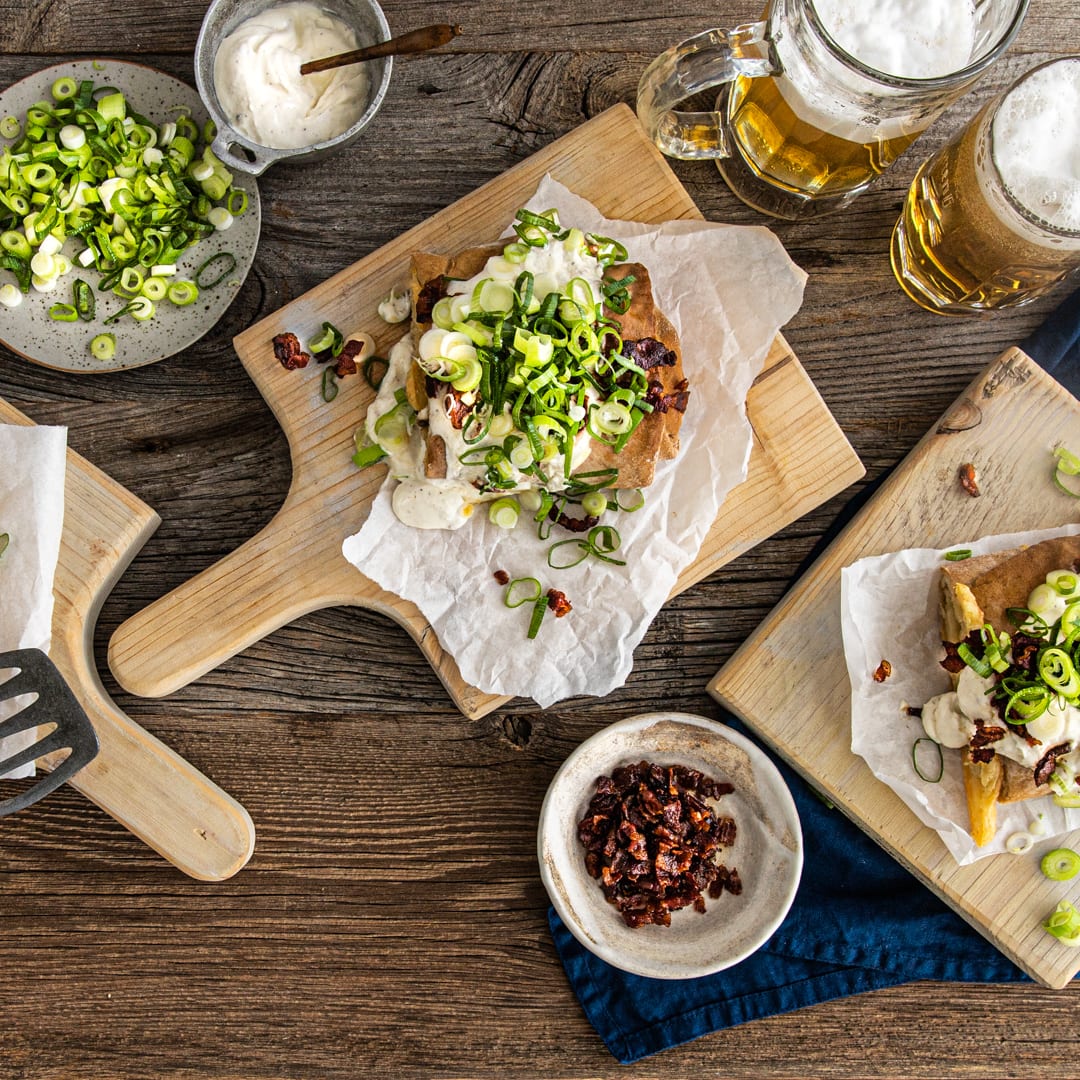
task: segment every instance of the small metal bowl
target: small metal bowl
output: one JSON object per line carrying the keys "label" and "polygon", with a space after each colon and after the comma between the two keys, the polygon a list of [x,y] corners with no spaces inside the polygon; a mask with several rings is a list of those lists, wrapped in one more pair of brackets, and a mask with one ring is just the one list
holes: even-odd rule
{"label": "small metal bowl", "polygon": [[[214,85],[214,63],[220,44],[242,22],[278,4],[281,0],[213,0],[203,20],[194,54],[195,75],[198,91],[218,130],[211,149],[227,167],[258,176],[275,162],[310,160],[324,156],[353,142],[379,110],[388,88],[392,70],[392,56],[366,62],[371,90],[367,108],[355,124],[338,136],[312,145],[293,149],[270,148],[251,141],[233,127],[221,106]],[[388,24],[377,0],[316,0],[326,12],[339,18],[355,31],[361,46],[386,41],[390,36]]]}

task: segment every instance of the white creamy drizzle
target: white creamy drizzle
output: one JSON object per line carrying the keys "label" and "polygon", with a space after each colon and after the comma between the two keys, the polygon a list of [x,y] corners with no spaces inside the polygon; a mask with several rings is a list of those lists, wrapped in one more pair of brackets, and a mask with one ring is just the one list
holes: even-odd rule
{"label": "white creamy drizzle", "polygon": [[[470,447],[453,424],[445,406],[446,394],[429,400],[428,409],[417,418],[428,422],[429,435],[443,438],[446,450],[447,477],[439,480],[423,476],[424,446],[419,430],[414,429],[407,443],[383,443],[375,434],[376,421],[396,406],[395,391],[405,386],[416,352],[408,334],[389,351],[389,369],[367,414],[366,429],[369,441],[379,442],[388,453],[391,476],[401,481],[391,500],[395,514],[403,523],[416,528],[457,529],[466,522],[474,505],[510,494],[541,487],[556,492],[567,487],[562,454],[539,464],[542,479],[514,468],[510,477],[516,487],[503,491],[480,492],[474,484],[484,476],[485,466],[461,464],[460,457]],[[598,260],[577,246],[552,240],[543,247],[531,247],[522,263],[511,263],[500,255],[490,257],[481,271],[469,279],[449,282],[448,295],[470,295],[480,282],[489,278],[512,284],[524,269],[534,274],[534,297],[540,301],[551,292],[561,292],[574,277],[587,281],[598,305],[602,295],[603,269]],[[583,426],[576,435],[570,469],[577,472],[591,454],[592,440]],[[515,428],[511,433],[523,437]]]}
{"label": "white creamy drizzle", "polygon": [[306,147],[332,139],[350,129],[362,117],[369,97],[369,77],[362,64],[301,76],[300,64],[359,48],[357,37],[351,28],[313,3],[300,0],[269,8],[241,23],[222,41],[214,60],[214,89],[224,112],[237,131],[261,146],[285,150]]}
{"label": "white creamy drizzle", "polygon": [[[946,748],[961,748],[967,745],[976,732],[975,720],[980,720],[989,725],[1006,727],[1005,737],[989,745],[998,753],[1032,769],[1051,748],[1069,742],[1074,749],[1056,759],[1080,772],[1080,710],[1056,695],[1041,715],[1025,725],[1026,731],[1039,742],[1033,747],[1001,719],[993,705],[990,692],[996,685],[992,678],[983,678],[966,664],[959,676],[956,690],[937,695],[923,705],[921,717],[925,734]],[[1040,609],[1040,614],[1050,626],[1060,618],[1067,605],[1078,598],[1074,595],[1056,596]]]}

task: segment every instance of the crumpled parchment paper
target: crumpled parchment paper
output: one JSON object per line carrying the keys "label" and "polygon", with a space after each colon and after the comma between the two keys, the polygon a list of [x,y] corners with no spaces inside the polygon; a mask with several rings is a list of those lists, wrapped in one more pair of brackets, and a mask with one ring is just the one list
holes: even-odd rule
{"label": "crumpled parchment paper", "polygon": [[[949,677],[939,663],[942,656],[938,602],[938,581],[945,551],[967,548],[978,555],[1029,545],[1052,537],[1080,533],[1080,524],[1038,531],[996,535],[971,541],[960,539],[948,548],[905,550],[860,560],[841,572],[841,611],[843,642],[852,692],[852,751],[865,759],[876,776],[890,787],[924,824],[935,830],[960,865],[1006,851],[1005,843],[1014,832],[1027,831],[1033,820],[1042,813],[1046,839],[1080,828],[1080,810],[1058,808],[1049,797],[998,806],[998,831],[993,841],[979,849],[971,838],[959,751],[943,748],[944,772],[938,784],[921,780],[912,766],[913,741],[925,734],[920,719],[906,715],[907,706],[921,706],[928,698],[951,689]],[[871,677],[883,658],[890,662],[893,674],[880,684]],[[937,764],[935,756],[920,757],[924,771]]]}
{"label": "crumpled parchment paper", "polygon": [[[648,266],[657,303],[678,329],[692,397],[681,428],[681,451],[675,460],[660,462],[642,510],[602,518],[618,526],[624,567],[589,560],[567,571],[548,568],[545,545],[523,518],[513,531],[492,526],[483,512],[458,531],[417,530],[402,525],[391,511],[392,480],[387,479],[361,529],[343,543],[344,556],[383,588],[417,604],[469,683],[487,693],[530,696],[543,707],[575,694],[603,695],[624,683],[632,668],[633,652],[682,571],[695,557],[727,494],[746,477],[752,436],[743,405],[776,334],[800,307],[806,275],[790,260],[777,238],[764,227],[735,227],[697,221],[676,221],[657,226],[605,219],[592,205],[547,176],[526,205],[532,210],[559,209],[561,223],[622,240],[632,260]],[[531,606],[508,610],[492,574],[501,568],[513,577],[531,576],[565,593],[574,610],[559,620],[548,614],[535,640],[526,637]],[[493,239],[478,235],[476,246]]]}
{"label": "crumpled parchment paper", "polygon": [[[59,553],[63,521],[67,429],[63,427],[0,425],[0,533],[9,534],[8,546],[0,557],[0,651],[27,648],[50,649],[53,607],[53,584]],[[34,730],[0,741],[0,757],[5,757],[36,741]],[[32,699],[22,696],[11,700],[0,700],[0,722],[17,712]],[[32,763],[8,775],[29,777],[35,773]],[[0,681],[11,673],[0,670]]]}

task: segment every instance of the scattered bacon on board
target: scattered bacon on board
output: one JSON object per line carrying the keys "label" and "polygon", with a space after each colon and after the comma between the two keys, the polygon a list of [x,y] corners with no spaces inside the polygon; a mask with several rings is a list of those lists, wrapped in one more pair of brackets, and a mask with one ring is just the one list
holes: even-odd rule
{"label": "scattered bacon on board", "polygon": [[626,924],[632,928],[650,924],[670,926],[671,911],[690,906],[703,913],[706,909],[705,895],[717,900],[725,891],[737,896],[743,888],[737,871],[716,860],[722,849],[735,843],[736,827],[733,818],[719,816],[706,800],[718,800],[734,790],[731,784],[713,780],[696,770],[679,765],[663,766],[644,761],[615,769],[610,776],[600,776],[585,816],[578,824],[578,835],[585,848],[586,867],[591,876],[599,880],[607,900],[619,910]]}

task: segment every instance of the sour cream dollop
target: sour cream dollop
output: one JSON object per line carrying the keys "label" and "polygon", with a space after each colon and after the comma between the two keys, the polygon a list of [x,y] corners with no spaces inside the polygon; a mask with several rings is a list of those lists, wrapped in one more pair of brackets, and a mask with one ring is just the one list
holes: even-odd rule
{"label": "sour cream dollop", "polygon": [[360,45],[352,28],[307,0],[299,0],[270,8],[244,21],[224,39],[214,59],[214,85],[220,105],[237,131],[259,145],[276,149],[295,149],[326,141],[344,133],[362,117],[369,98],[369,78],[362,64],[301,76],[301,63],[357,49]]}

